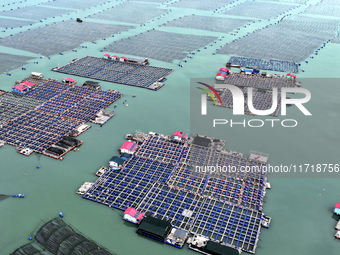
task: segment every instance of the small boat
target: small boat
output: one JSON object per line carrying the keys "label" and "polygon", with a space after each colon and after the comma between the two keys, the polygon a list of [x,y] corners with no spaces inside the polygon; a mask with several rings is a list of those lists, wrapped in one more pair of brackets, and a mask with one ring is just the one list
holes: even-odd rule
{"label": "small boat", "polygon": [[229,62],[227,64],[226,62],[226,67],[232,67],[239,68],[242,66],[240,65],[236,65]]}
{"label": "small boat", "polygon": [[266,228],[269,228],[271,221],[271,217],[264,215],[263,214],[262,221],[262,226]]}
{"label": "small boat", "polygon": [[103,166],[95,173],[96,176],[101,177],[107,170],[107,168]]}
{"label": "small boat", "polygon": [[340,231],[337,231],[335,235],[336,238],[339,239],[340,239]]}
{"label": "small boat", "polygon": [[339,220],[335,227],[336,230],[340,231],[340,220]]}

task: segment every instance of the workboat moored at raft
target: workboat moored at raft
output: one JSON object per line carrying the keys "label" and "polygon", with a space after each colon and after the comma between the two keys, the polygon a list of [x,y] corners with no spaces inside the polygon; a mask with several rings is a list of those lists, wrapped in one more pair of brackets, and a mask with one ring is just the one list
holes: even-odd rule
{"label": "workboat moored at raft", "polygon": [[232,64],[231,62],[227,62],[226,65],[226,67],[232,67],[239,68],[242,66],[240,65]]}

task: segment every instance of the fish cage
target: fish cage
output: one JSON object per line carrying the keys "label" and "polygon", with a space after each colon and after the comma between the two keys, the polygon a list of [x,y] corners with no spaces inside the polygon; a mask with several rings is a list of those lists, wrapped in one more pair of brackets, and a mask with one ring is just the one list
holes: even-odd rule
{"label": "fish cage", "polygon": [[[32,59],[31,57],[13,55],[4,53],[0,53],[0,71],[1,73],[8,72],[14,69],[16,69],[25,65],[29,62],[26,62]],[[0,23],[2,22],[0,18]]]}
{"label": "fish cage", "polygon": [[[0,45],[14,48],[48,56],[80,47],[80,43],[96,41],[103,38],[112,36],[115,33],[124,31],[132,26],[97,23],[93,22],[78,23],[72,20],[60,22],[37,28],[10,36],[4,38],[0,41]],[[33,43],[27,43],[29,42],[35,42]]]}
{"label": "fish cage", "polygon": [[264,70],[276,71],[283,72],[298,73],[299,69],[299,64],[295,62],[291,61],[278,60],[270,59],[250,58],[244,57],[240,57],[232,56],[227,63],[229,64],[229,63],[233,65],[239,65],[242,67],[250,68],[254,68]]}
{"label": "fish cage", "polygon": [[223,14],[228,15],[247,17],[261,19],[268,19],[276,17],[297,7],[299,7],[297,5],[285,4],[257,2],[252,2],[248,1],[243,3],[242,3],[223,13]]}
{"label": "fish cage", "polygon": [[302,61],[309,57],[317,49],[324,43],[326,43],[334,38],[336,31],[337,33],[340,20],[335,20],[295,15],[283,18],[280,21],[262,28],[263,29],[255,30],[250,34],[235,39],[221,48],[217,50],[217,54],[235,54],[241,56],[245,56],[249,58],[264,59],[280,59],[288,61],[292,61],[297,63]]}
{"label": "fish cage", "polygon": [[263,213],[222,202],[211,198],[207,198],[199,212],[193,225],[190,231],[193,234],[202,236],[211,240],[226,244],[236,248],[240,248],[247,252],[254,253],[258,243]]}
{"label": "fish cage", "polygon": [[138,24],[142,24],[150,20],[167,12],[167,10],[159,8],[158,6],[152,3],[125,2],[112,8],[96,14],[90,16],[90,18],[98,19],[103,20],[112,20],[122,22],[133,23]]}
{"label": "fish cage", "polygon": [[25,19],[32,20],[39,20],[51,17],[59,16],[72,12],[72,11],[68,9],[54,8],[47,7],[43,6],[27,6],[25,7],[18,7],[17,9],[9,10],[2,12],[1,11],[1,16],[6,16]]}
{"label": "fish cage", "polygon": [[173,227],[185,230],[189,230],[193,225],[195,219],[198,215],[199,208],[201,207],[205,199],[199,195],[189,191],[183,190],[170,186],[166,184],[155,183],[152,187],[148,193],[139,204],[137,208],[138,211],[141,211],[148,215],[158,219],[166,220],[172,223]]}
{"label": "fish cage", "polygon": [[63,7],[67,6],[68,8],[77,9],[85,9],[89,8],[103,4],[107,2],[107,0],[98,0],[94,1],[90,0],[74,0],[70,1],[66,0],[52,0],[54,1],[49,1],[44,3],[45,6],[50,6]]}
{"label": "fish cage", "polygon": [[25,20],[19,20],[3,18],[0,18],[0,28],[5,29],[15,28],[17,27],[24,26],[28,26],[28,25],[36,23],[37,22]]}
{"label": "fish cage", "polygon": [[176,60],[180,60],[186,57],[190,51],[196,50],[212,42],[218,38],[210,36],[203,36],[183,34],[174,33],[155,30],[149,30],[149,31],[138,34],[132,37],[129,37],[115,42],[105,47],[104,50],[119,53],[127,54],[137,56],[147,56],[151,59],[155,59],[170,63]]}
{"label": "fish cage", "polygon": [[171,69],[163,68],[147,65],[142,65],[131,63],[122,62],[118,60],[112,60],[87,56],[76,61],[73,61],[65,66],[52,69],[54,71],[99,80],[123,84],[138,87],[152,89],[152,85],[156,82],[164,78],[173,71]]}
{"label": "fish cage", "polygon": [[180,0],[182,1],[177,1],[170,5],[170,7],[175,7],[193,9],[203,10],[207,11],[216,9],[227,5],[235,1],[231,0],[223,0],[225,1],[219,0],[209,0],[205,1],[185,0]]}
{"label": "fish cage", "polygon": [[[253,89],[252,101],[253,103],[254,108],[258,110],[267,110],[271,108],[272,107],[273,99],[273,95],[272,91],[265,90],[259,89]],[[231,108],[232,110],[233,106],[233,97],[232,92],[228,89],[220,89],[219,95],[221,99],[222,103],[222,107]],[[281,109],[281,95],[282,94],[278,93],[277,100],[277,106],[273,113],[269,114],[272,116],[276,117],[278,116]],[[244,110],[245,114],[252,115],[254,114],[249,110],[248,105],[245,105],[245,109]],[[243,94],[247,94],[247,88],[245,87],[241,87]],[[212,101],[212,99],[208,97],[208,100]]]}
{"label": "fish cage", "polygon": [[60,218],[56,218],[46,223],[39,229],[34,238],[30,238],[32,239],[31,243],[22,246],[14,251],[11,255],[28,255],[35,254],[40,255],[46,254],[47,251],[50,254],[81,254],[104,255],[115,255],[115,254],[100,246],[93,241],[87,238],[67,224]]}
{"label": "fish cage", "polygon": [[166,27],[178,27],[194,29],[204,30],[216,32],[228,33],[234,30],[239,27],[243,26],[252,21],[252,20],[232,18],[213,17],[196,15],[189,16],[185,16],[171,21],[165,24]]}

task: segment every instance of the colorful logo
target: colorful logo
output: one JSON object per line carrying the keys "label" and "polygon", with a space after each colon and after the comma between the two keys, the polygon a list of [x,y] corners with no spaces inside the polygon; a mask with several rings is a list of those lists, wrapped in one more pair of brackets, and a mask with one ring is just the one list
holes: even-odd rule
{"label": "colorful logo", "polygon": [[197,88],[202,90],[204,91],[211,97],[215,104],[216,107],[217,105],[217,103],[214,96],[211,92],[213,92],[216,96],[219,101],[221,106],[223,105],[220,97],[216,90],[211,86],[205,83],[200,82],[196,82],[198,83],[205,86],[210,89],[210,91],[206,89],[198,87]]}

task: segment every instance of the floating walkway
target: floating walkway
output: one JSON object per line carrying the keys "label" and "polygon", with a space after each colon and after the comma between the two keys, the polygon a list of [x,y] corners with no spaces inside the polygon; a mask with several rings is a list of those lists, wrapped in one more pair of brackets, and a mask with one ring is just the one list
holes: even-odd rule
{"label": "floating walkway", "polygon": [[117,60],[100,58],[87,56],[83,58],[71,61],[70,63],[62,67],[57,67],[52,69],[53,71],[73,75],[105,81],[138,87],[154,90],[158,90],[160,87],[153,84],[163,80],[166,76],[172,72],[172,69],[163,68],[146,65],[147,66],[132,63],[128,63]]}
{"label": "floating walkway", "polygon": [[[226,246],[251,253],[255,252],[259,238],[261,227],[268,227],[268,217],[262,213],[264,197],[266,193],[267,181],[265,169],[269,155],[252,151],[249,158],[245,158],[242,154],[221,148],[226,143],[222,140],[196,135],[189,140],[178,141],[169,136],[150,132],[146,137],[133,156],[124,163],[120,172],[108,170],[100,176],[90,189],[85,193],[84,198],[122,210],[132,207],[146,216],[170,223],[173,228],[178,229],[191,236],[202,236],[207,240]],[[183,241],[179,246],[174,245],[179,248],[183,247]],[[169,237],[163,240],[174,240]]]}
{"label": "floating walkway", "polygon": [[283,72],[298,73],[299,69],[299,64],[291,61],[287,61],[271,59],[270,60],[266,59],[249,58],[245,57],[239,57],[233,56],[229,59],[228,63],[230,63],[234,65],[241,65],[241,67],[252,68],[250,69],[255,68],[263,70],[268,70],[272,71]]}

